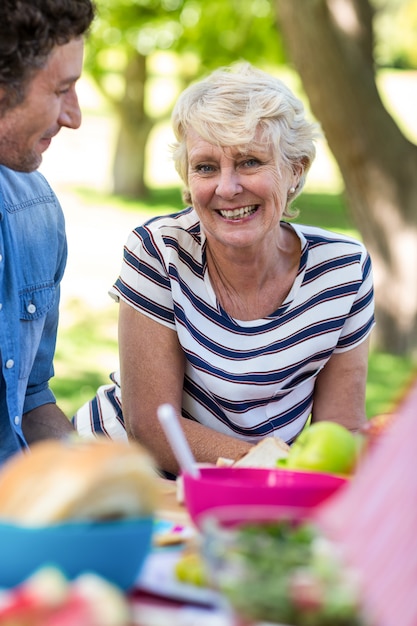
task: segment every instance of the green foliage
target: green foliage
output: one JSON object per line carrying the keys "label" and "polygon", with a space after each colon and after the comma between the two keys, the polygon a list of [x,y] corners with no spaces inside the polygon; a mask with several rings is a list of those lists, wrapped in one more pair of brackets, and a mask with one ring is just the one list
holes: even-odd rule
{"label": "green foliage", "polygon": [[99,4],[99,15],[87,44],[86,67],[109,98],[114,99],[117,92],[121,95],[129,61],[136,55],[148,58],[159,51],[169,51],[178,54],[177,72],[186,83],[206,70],[243,58],[262,65],[269,63],[275,65],[284,59],[283,49],[277,32],[272,5],[269,0],[211,0],[207,2],[203,0],[119,0],[115,3],[111,0],[101,0]]}
{"label": "green foliage", "polygon": [[412,69],[417,68],[417,0],[370,0],[376,11],[374,21],[374,28],[376,37],[375,60],[380,67],[392,67],[404,69]]}
{"label": "green foliage", "polygon": [[282,45],[275,21],[273,8],[269,0],[230,0],[226,3],[222,0],[213,0],[209,2],[192,0],[184,3],[185,11],[192,6],[197,18],[194,24],[190,23],[185,27],[181,38],[178,43],[178,52],[192,52],[199,57],[201,71],[207,71],[219,66],[229,64],[233,61],[243,58],[261,66],[269,64],[276,65],[283,62],[285,58]]}
{"label": "green foliage", "polygon": [[276,41],[278,39],[272,6],[270,0],[211,0],[207,2],[203,0],[120,0],[116,3],[111,0],[101,0],[99,7],[99,16],[88,45],[96,52],[101,49],[118,47],[137,52],[143,56],[148,56],[159,50],[169,50],[181,53],[190,52],[200,58],[204,67],[213,67],[240,57],[264,58],[276,62],[283,59],[282,49]]}
{"label": "green foliage", "polygon": [[410,358],[373,351],[370,355],[368,373],[368,377],[366,394],[367,394],[366,404],[368,417],[384,413],[391,413],[401,401],[411,383],[416,378],[415,364]]}

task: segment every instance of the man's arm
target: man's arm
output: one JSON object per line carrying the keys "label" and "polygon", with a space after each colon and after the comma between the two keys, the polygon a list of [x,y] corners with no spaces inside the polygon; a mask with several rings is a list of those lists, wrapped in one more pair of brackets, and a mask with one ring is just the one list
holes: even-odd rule
{"label": "man's arm", "polygon": [[45,439],[59,439],[75,431],[70,421],[55,403],[49,403],[36,408],[24,414],[22,424],[23,433],[29,445],[37,441]]}

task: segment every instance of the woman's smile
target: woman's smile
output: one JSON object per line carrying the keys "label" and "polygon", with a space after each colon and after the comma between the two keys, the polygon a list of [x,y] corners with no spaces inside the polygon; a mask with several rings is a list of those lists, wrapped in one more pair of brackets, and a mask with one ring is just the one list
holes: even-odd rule
{"label": "woman's smile", "polygon": [[229,209],[221,209],[217,212],[224,218],[228,220],[235,221],[239,221],[246,218],[250,217],[256,213],[259,207],[259,205],[254,204],[252,205]]}

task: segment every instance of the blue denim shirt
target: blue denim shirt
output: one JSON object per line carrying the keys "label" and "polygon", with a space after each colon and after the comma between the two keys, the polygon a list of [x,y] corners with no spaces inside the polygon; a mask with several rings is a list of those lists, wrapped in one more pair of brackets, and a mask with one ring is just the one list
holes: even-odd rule
{"label": "blue denim shirt", "polygon": [[0,384],[0,464],[9,456],[26,445],[21,426],[23,413],[47,403],[55,402],[54,396],[49,387],[49,380],[54,374],[53,366],[57,329],[60,285],[67,259],[67,247],[64,218],[59,202],[44,177],[39,172],[21,173],[0,166],[0,363],[1,367]]}

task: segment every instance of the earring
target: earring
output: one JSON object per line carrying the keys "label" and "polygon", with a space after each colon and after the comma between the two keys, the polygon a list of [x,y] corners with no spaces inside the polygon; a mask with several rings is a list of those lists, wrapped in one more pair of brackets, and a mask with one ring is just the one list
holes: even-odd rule
{"label": "earring", "polygon": [[294,194],[296,189],[293,185],[291,188],[290,186],[289,193],[290,194]]}

